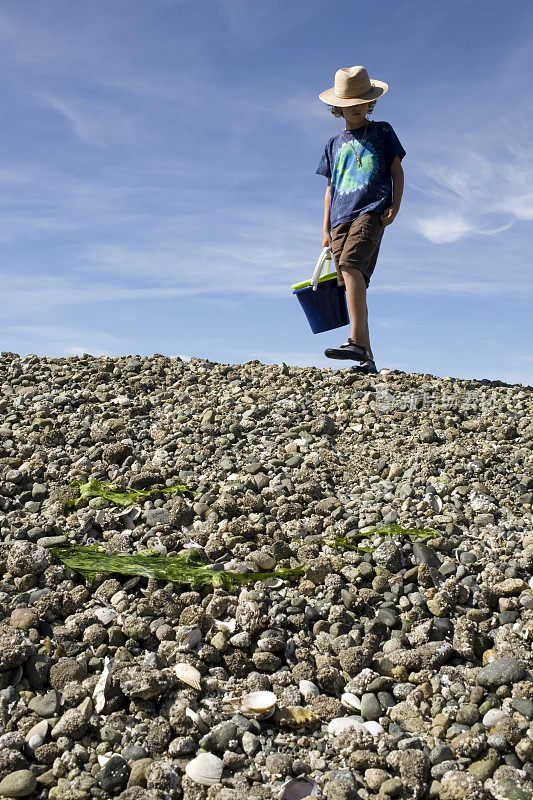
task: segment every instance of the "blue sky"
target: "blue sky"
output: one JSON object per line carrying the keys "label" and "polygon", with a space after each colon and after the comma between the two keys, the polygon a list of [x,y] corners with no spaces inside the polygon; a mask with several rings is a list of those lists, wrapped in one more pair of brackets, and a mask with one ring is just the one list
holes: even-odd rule
{"label": "blue sky", "polygon": [[327,0],[264,0],[261,4],[243,0],[2,0],[0,7],[0,65],[3,92],[0,137],[0,243],[1,349],[43,355],[122,354],[199,356],[225,362],[261,361],[336,367],[322,355],[325,348],[345,341],[347,328],[313,336],[289,284],[309,277],[320,250],[325,179],[314,173],[326,140],[336,132],[335,120],[316,95],[331,85],[337,68],[363,63],[373,77],[389,82],[389,91],[377,104],[373,119],[390,121],[406,150],[404,198],[399,216],[386,231],[368,296],[371,339],[378,368],[532,383],[531,296],[533,199],[532,110],[533,7],[529,0],[431,0],[388,0],[331,5]]}

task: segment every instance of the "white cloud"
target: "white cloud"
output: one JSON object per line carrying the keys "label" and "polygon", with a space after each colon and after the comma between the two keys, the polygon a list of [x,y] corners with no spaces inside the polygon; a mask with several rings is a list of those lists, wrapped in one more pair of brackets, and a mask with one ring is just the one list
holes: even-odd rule
{"label": "white cloud", "polygon": [[426,239],[436,244],[444,244],[453,242],[465,236],[473,230],[473,226],[460,217],[449,214],[441,216],[437,216],[419,219],[415,221],[415,227]]}

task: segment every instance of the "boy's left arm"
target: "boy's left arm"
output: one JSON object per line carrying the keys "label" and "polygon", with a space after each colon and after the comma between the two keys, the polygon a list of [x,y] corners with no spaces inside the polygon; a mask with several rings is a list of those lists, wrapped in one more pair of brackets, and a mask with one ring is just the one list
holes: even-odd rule
{"label": "boy's left arm", "polygon": [[399,155],[396,155],[390,167],[393,187],[393,198],[392,205],[384,211],[380,218],[382,225],[386,226],[392,223],[399,211],[400,206],[403,193],[404,183],[404,174]]}

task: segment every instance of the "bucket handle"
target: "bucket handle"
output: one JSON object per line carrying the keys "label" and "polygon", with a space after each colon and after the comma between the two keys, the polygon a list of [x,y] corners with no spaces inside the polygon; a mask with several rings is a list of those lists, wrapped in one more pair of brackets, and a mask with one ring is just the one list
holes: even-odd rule
{"label": "bucket handle", "polygon": [[327,263],[325,274],[329,274],[331,269],[331,263],[332,259],[331,250],[329,247],[325,247],[322,251],[317,261],[311,280],[311,284],[313,291],[316,291],[318,286],[320,276],[325,263]]}

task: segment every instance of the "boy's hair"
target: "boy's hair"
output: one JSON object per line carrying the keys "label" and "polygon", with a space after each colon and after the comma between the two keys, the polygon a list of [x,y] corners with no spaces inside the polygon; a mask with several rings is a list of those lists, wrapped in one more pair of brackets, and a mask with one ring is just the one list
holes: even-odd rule
{"label": "boy's hair", "polygon": [[[339,107],[333,106],[331,109],[331,113],[336,117],[343,117],[343,109]],[[372,114],[373,111],[376,104],[377,100],[372,100],[374,101],[369,101],[369,108],[366,114]]]}

